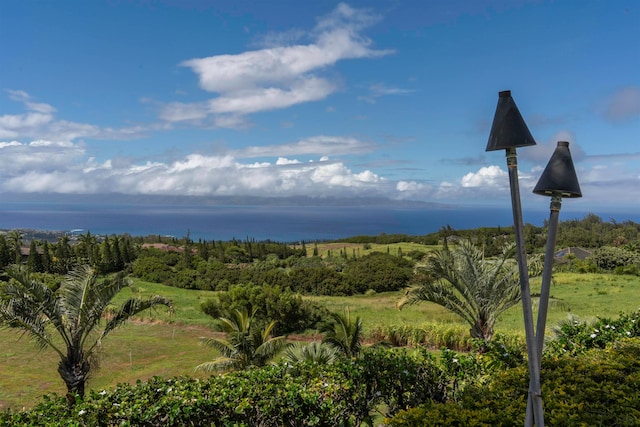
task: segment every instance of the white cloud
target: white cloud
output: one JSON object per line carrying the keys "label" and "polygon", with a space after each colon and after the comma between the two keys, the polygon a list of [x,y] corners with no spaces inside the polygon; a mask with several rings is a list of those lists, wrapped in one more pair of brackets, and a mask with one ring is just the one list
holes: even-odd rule
{"label": "white cloud", "polygon": [[29,111],[33,111],[39,113],[46,114],[50,114],[55,113],[56,109],[50,105],[45,103],[41,103],[33,102],[30,95],[24,91],[18,90],[8,90],[9,96],[12,100],[24,103],[26,107]]}
{"label": "white cloud", "polygon": [[322,100],[337,90],[338,86],[325,77],[319,77],[318,73],[344,59],[373,58],[391,54],[392,50],[376,50],[371,48],[372,41],[359,32],[376,22],[377,18],[365,10],[352,8],[345,4],[339,4],[330,14],[319,19],[317,25],[309,34],[313,41],[308,44],[287,45],[290,40],[303,38],[300,32],[288,33],[282,39],[270,34],[267,43],[272,47],[235,54],[228,54],[185,60],[180,65],[190,68],[198,75],[200,86],[205,91],[219,94],[207,102],[188,103],[168,103],[160,113],[161,118],[172,122],[202,120],[211,115],[229,114],[246,115],[259,112],[286,108],[297,104]]}
{"label": "white cloud", "polygon": [[92,157],[82,159],[86,154],[82,145],[65,142],[36,140],[26,144],[15,141],[0,142],[0,191],[21,192],[150,194],[177,195],[235,195],[270,196],[367,194],[374,195],[386,180],[370,170],[353,172],[342,162],[332,162],[322,158],[318,161],[303,162],[293,158],[280,157],[273,162],[266,161],[247,163],[229,154],[218,156],[191,154],[172,162],[147,162],[143,164],[133,164],[129,161],[112,159],[99,163]]}
{"label": "white cloud", "polygon": [[8,90],[10,99],[23,103],[27,112],[20,114],[6,114],[0,116],[0,139],[7,139],[31,139],[53,141],[62,141],[70,143],[75,139],[87,137],[102,139],[128,139],[141,137],[148,129],[154,127],[134,126],[116,129],[110,128],[101,128],[94,125],[63,120],[57,120],[53,113],[57,110],[48,104],[32,102],[29,94],[20,90]]}
{"label": "white cloud", "polygon": [[494,165],[480,168],[477,173],[470,172],[462,177],[461,182],[462,187],[504,187],[505,182],[508,182],[508,174],[498,166]]}

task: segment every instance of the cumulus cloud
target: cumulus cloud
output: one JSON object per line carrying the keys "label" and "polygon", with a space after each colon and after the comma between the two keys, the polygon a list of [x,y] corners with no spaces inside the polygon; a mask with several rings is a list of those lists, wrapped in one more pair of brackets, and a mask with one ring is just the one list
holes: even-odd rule
{"label": "cumulus cloud", "polygon": [[[272,34],[268,36],[269,47],[237,54],[226,54],[183,61],[180,65],[190,68],[199,77],[200,88],[218,95],[214,98],[204,102],[167,104],[159,114],[162,119],[173,122],[202,120],[211,115],[227,114],[246,115],[259,112],[286,108],[296,104],[322,100],[337,90],[339,85],[318,74],[344,59],[373,58],[391,54],[391,50],[378,50],[371,48],[372,41],[361,34],[362,30],[376,22],[378,18],[366,10],[353,8],[345,4],[339,4],[330,14],[319,19],[316,26],[308,35],[312,41],[308,44],[284,44],[293,39],[289,32],[285,37],[279,38]],[[295,40],[302,38],[302,33],[295,31]]]}
{"label": "cumulus cloud", "polygon": [[480,168],[477,172],[470,172],[462,177],[461,182],[462,187],[503,187],[508,175],[505,171],[498,166],[494,165]]}
{"label": "cumulus cloud", "polygon": [[624,121],[640,117],[640,87],[634,86],[628,86],[617,91],[608,99],[606,100],[603,115],[605,119],[615,122]]}

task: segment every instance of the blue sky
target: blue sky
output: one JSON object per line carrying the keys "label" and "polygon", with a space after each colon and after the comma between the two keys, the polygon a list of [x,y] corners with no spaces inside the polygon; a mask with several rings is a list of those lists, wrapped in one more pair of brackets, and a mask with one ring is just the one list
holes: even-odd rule
{"label": "blue sky", "polygon": [[508,180],[503,152],[484,152],[500,90],[510,90],[538,145],[519,149],[520,183],[524,206],[547,206],[549,201],[530,193],[559,140],[568,140],[584,198],[567,202],[582,209],[637,210],[640,198],[640,4],[634,1],[410,1],[388,0],[347,2],[283,0],[245,1],[170,0],[126,1],[59,1],[5,0],[0,7],[0,193],[40,193],[222,196],[325,197],[373,197],[441,203],[496,206],[508,203]]}

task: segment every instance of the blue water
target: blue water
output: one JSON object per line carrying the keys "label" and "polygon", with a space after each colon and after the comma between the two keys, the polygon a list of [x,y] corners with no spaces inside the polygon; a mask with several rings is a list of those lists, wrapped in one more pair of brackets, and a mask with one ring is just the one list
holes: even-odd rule
{"label": "blue water", "polygon": [[[270,239],[275,241],[326,240],[361,235],[395,234],[422,235],[437,231],[446,224],[456,229],[483,227],[508,226],[512,224],[512,215],[509,206],[503,209],[481,208],[442,209],[438,208],[410,208],[400,209],[377,207],[356,207],[210,206],[106,205],[22,203],[4,203],[0,208],[0,229],[24,228],[67,231],[75,229],[89,230],[93,234],[170,235],[181,238],[189,232],[192,239],[223,240],[253,238],[260,240]],[[524,221],[539,226],[548,218],[548,212],[524,212]],[[570,213],[560,219],[581,218],[587,213]],[[638,218],[620,217],[615,217],[619,221],[630,219],[637,222]],[[603,215],[603,220],[609,220],[610,216]]]}

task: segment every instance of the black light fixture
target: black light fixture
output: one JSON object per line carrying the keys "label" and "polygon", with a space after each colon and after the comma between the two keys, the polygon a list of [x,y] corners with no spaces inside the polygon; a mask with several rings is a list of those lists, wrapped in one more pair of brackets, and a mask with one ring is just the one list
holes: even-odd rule
{"label": "black light fixture", "polygon": [[545,169],[533,191],[535,194],[552,196],[559,195],[564,198],[577,198],[582,197],[582,195],[569,149],[569,142],[565,141],[558,141],[557,146]]}
{"label": "black light fixture", "polygon": [[537,427],[544,427],[544,421],[543,406],[540,383],[540,372],[539,353],[534,330],[532,305],[531,300],[522,214],[520,198],[517,164],[517,147],[531,146],[536,144],[511,95],[511,91],[507,90],[500,92],[486,151],[493,151],[505,149],[508,169],[516,245],[524,323],[527,348],[530,379],[526,419],[526,424],[533,424],[534,420]]}
{"label": "black light fixture", "polygon": [[511,91],[508,90],[499,92],[499,98],[487,146],[485,151],[494,151],[504,149],[528,146],[536,144],[511,95]]}

